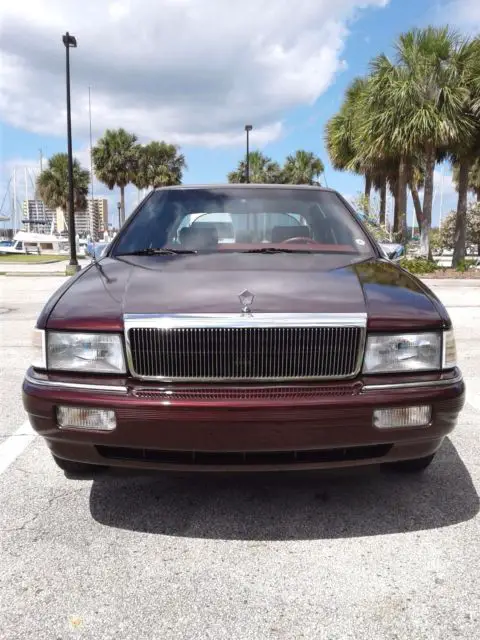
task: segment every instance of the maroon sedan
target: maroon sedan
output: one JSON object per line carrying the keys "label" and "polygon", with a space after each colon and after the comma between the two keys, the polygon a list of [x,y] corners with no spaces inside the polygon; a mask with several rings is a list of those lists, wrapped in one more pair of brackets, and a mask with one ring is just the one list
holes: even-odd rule
{"label": "maroon sedan", "polygon": [[38,357],[26,374],[23,389],[24,405],[35,430],[44,437],[58,466],[74,475],[114,466],[170,470],[287,470],[339,467],[380,463],[405,471],[419,471],[429,466],[446,435],[453,430],[464,402],[464,382],[457,366],[452,325],[444,306],[424,284],[389,260],[342,197],[334,191],[316,187],[267,185],[190,186],[156,189],[140,204],[103,256],[69,280],[48,301],[37,321]]}

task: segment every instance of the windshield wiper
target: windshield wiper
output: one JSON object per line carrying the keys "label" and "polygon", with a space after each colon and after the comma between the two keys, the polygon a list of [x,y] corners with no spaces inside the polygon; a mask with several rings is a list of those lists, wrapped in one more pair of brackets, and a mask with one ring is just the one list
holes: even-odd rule
{"label": "windshield wiper", "polygon": [[193,254],[197,254],[198,252],[194,250],[179,249],[161,248],[146,248],[140,250],[118,254],[117,255],[118,257],[122,256],[161,255],[176,255]]}
{"label": "windshield wiper", "polygon": [[312,251],[307,249],[303,250],[300,250],[284,248],[265,247],[265,248],[254,249],[248,250],[243,251],[242,253],[263,253],[267,254],[282,253],[313,253]]}

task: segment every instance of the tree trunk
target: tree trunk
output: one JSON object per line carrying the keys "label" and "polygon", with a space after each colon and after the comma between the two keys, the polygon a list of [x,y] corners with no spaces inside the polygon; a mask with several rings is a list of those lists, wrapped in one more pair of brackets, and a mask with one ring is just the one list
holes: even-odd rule
{"label": "tree trunk", "polygon": [[421,229],[420,246],[420,252],[422,256],[430,260],[432,259],[432,255],[430,245],[430,234],[432,214],[434,180],[435,160],[435,148],[429,145],[425,151],[425,180],[423,206],[423,224]]}
{"label": "tree trunk", "polygon": [[406,164],[403,156],[400,160],[399,167],[397,187],[397,200],[396,204],[398,207],[398,219],[397,224],[398,228],[397,231],[400,235],[399,242],[405,242],[407,238],[407,221],[406,217],[407,203],[407,192],[406,169]]}
{"label": "tree trunk", "polygon": [[[398,233],[399,227],[399,206],[398,191],[398,187],[397,185],[395,196],[394,194],[394,214],[393,231],[394,233]],[[398,186],[398,181],[397,180],[397,184]]]}
{"label": "tree trunk", "polygon": [[409,184],[410,189],[412,196],[416,216],[420,232],[423,226],[423,213],[417,185],[413,179]]}
{"label": "tree trunk", "polygon": [[125,220],[125,187],[121,185],[120,189],[121,203],[121,219],[120,223],[121,227],[124,224]]}
{"label": "tree trunk", "polygon": [[466,225],[467,207],[468,189],[470,162],[466,159],[460,160],[458,182],[458,200],[455,224],[454,247],[452,262],[452,267],[456,267],[465,259],[466,253]]}
{"label": "tree trunk", "polygon": [[380,190],[380,202],[379,221],[381,225],[385,225],[386,219],[386,214],[387,192],[387,181],[386,177],[382,177],[381,185]]}
{"label": "tree trunk", "polygon": [[364,193],[366,201],[365,209],[365,213],[368,215],[370,212],[370,200],[372,184],[371,176],[367,173],[365,175],[365,186]]}

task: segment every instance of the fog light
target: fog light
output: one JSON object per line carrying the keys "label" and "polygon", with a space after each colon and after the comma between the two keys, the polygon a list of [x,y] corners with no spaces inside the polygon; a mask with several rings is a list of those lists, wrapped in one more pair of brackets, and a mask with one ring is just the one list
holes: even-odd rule
{"label": "fog light", "polygon": [[65,406],[57,406],[57,418],[58,426],[62,429],[82,429],[96,431],[113,431],[116,427],[116,420],[114,411],[94,408],[73,407]]}
{"label": "fog light", "polygon": [[386,429],[391,428],[428,426],[431,420],[431,406],[415,406],[413,407],[406,407],[386,409],[379,409],[374,411],[373,418],[373,424],[378,428]]}

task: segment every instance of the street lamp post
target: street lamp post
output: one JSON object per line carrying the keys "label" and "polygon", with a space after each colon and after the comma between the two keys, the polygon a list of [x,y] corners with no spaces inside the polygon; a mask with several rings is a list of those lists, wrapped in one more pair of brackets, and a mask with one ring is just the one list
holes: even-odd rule
{"label": "street lamp post", "polygon": [[120,231],[121,223],[121,214],[122,210],[121,203],[119,202],[117,203],[118,217],[118,228]]}
{"label": "street lamp post", "polygon": [[245,178],[246,176],[246,183],[250,183],[250,168],[249,147],[249,134],[251,130],[252,132],[253,126],[251,125],[245,125],[246,137],[246,173]]}
{"label": "street lamp post", "polygon": [[72,143],[71,122],[70,78],[70,62],[69,49],[77,47],[77,42],[75,37],[67,32],[61,37],[66,50],[66,89],[67,111],[67,127],[68,149],[68,176],[69,198],[68,197],[69,209],[68,215],[69,225],[70,260],[66,273],[72,275],[81,269],[77,260],[75,230],[74,205],[73,163]]}

